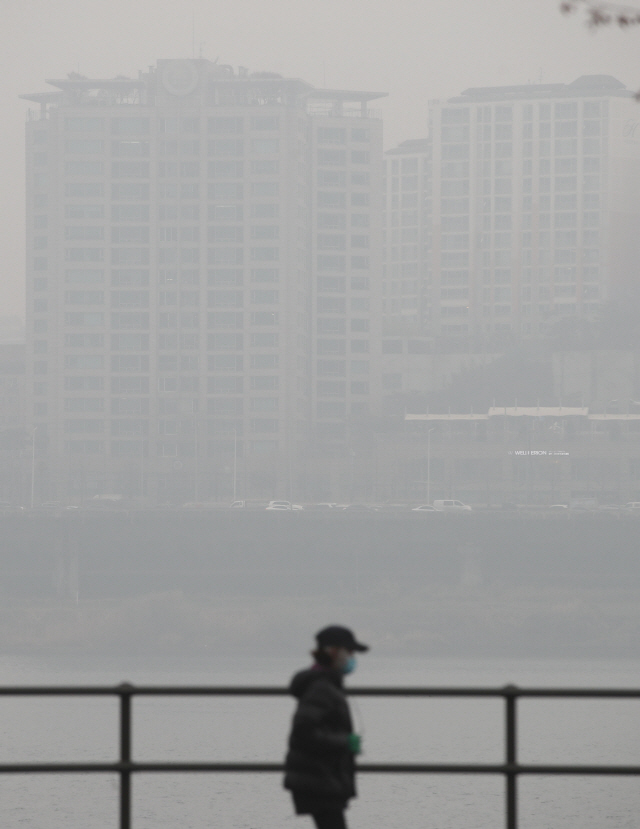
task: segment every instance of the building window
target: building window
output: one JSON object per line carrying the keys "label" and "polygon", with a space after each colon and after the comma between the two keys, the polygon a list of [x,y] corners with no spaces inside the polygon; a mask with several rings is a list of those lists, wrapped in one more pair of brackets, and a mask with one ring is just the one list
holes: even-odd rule
{"label": "building window", "polygon": [[277,333],[265,332],[259,333],[251,333],[250,344],[252,347],[263,348],[277,348],[279,344],[279,336]]}
{"label": "building window", "polygon": [[103,164],[101,161],[85,160],[80,161],[69,161],[65,162],[65,175],[70,176],[84,176],[88,177],[95,176],[99,176],[103,175]]}
{"label": "building window", "polygon": [[149,178],[149,163],[144,161],[119,161],[117,162],[112,162],[112,178]]}
{"label": "building window", "polygon": [[279,257],[279,249],[276,247],[251,247],[251,257],[252,261],[278,261]]}
{"label": "building window", "polygon": [[251,302],[257,304],[277,304],[279,301],[279,291],[275,290],[253,290],[251,293]]}
{"label": "building window", "polygon": [[279,153],[279,140],[276,138],[260,138],[251,140],[251,152],[255,154],[265,155],[268,154],[275,154]]}
{"label": "building window", "polygon": [[111,142],[111,154],[115,157],[148,157],[150,154],[150,141],[128,140],[115,140]]}
{"label": "building window", "polygon": [[317,135],[318,141],[319,143],[338,144],[338,145],[346,143],[346,130],[342,128],[318,128]]}
{"label": "building window", "polygon": [[279,355],[275,354],[265,354],[259,355],[251,355],[250,360],[250,368],[258,370],[273,370],[279,368]]}
{"label": "building window", "polygon": [[[149,183],[135,182],[121,183],[113,183],[111,186],[111,193],[113,201],[149,201]],[[162,188],[159,188],[159,192],[162,197],[160,192]]]}
{"label": "building window", "polygon": [[251,118],[251,127],[253,130],[274,131],[279,129],[279,116],[255,116]]}
{"label": "building window", "polygon": [[149,132],[149,118],[143,117],[120,117],[118,118],[113,118],[111,122],[111,129],[112,133],[118,135],[141,134],[145,134]]}
{"label": "building window", "polygon": [[273,433],[277,432],[279,423],[277,419],[261,418],[255,418],[251,420],[251,431],[255,433]]}
{"label": "building window", "polygon": [[99,132],[104,130],[104,118],[100,117],[65,117],[64,122],[65,131],[70,132]]}
{"label": "building window", "polygon": [[230,134],[242,134],[244,127],[244,119],[241,117],[210,117],[207,124],[209,133]]}

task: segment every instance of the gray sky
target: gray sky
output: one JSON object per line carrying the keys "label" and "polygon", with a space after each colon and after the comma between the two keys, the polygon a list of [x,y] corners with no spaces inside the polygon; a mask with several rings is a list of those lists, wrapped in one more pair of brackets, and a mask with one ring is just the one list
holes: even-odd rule
{"label": "gray sky", "polygon": [[640,87],[640,30],[588,32],[580,18],[561,16],[557,0],[297,0],[180,0],[1,0],[0,50],[5,62],[0,82],[0,179],[3,184],[0,205],[0,313],[24,313],[24,122],[27,103],[16,98],[21,93],[46,90],[45,78],[62,78],[74,70],[91,77],[133,76],[160,58],[201,56],[255,71],[275,71],[291,77],[299,77],[315,85],[389,92],[389,98],[375,104],[383,110],[386,148],[408,138],[426,135],[427,99],[450,97],[471,86],[569,82],[582,74],[612,74],[633,89]]}

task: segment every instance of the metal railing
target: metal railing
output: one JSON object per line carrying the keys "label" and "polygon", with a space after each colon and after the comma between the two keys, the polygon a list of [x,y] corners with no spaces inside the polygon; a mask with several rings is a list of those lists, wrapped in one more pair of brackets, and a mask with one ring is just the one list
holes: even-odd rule
{"label": "metal railing", "polygon": [[[640,699],[640,689],[526,688],[509,685],[500,688],[426,687],[357,687],[346,690],[349,695],[375,697],[443,697],[500,698],[504,699],[505,747],[504,762],[497,763],[358,763],[358,771],[366,773],[402,773],[491,774],[505,776],[505,829],[518,829],[518,803],[517,780],[522,775],[607,775],[621,776],[640,775],[640,765],[584,764],[521,764],[517,758],[518,739],[517,702],[519,698],[577,698]],[[0,774],[15,773],[114,773],[119,775],[119,829],[132,829],[131,776],[136,773],[167,772],[225,772],[244,773],[283,772],[283,764],[274,762],[137,762],[132,759],[132,701],[134,696],[289,696],[288,690],[281,687],[211,686],[136,686],[126,683],[116,686],[0,686],[0,696],[119,696],[119,759],[113,762],[0,763]]]}

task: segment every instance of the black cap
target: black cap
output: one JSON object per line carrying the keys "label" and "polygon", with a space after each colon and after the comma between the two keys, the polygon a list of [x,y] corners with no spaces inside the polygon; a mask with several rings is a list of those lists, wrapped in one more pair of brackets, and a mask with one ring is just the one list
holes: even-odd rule
{"label": "black cap", "polygon": [[369,650],[368,646],[358,642],[351,630],[345,627],[335,625],[331,625],[323,629],[316,634],[316,639],[319,647],[330,646],[342,647],[350,651],[354,651],[365,652]]}

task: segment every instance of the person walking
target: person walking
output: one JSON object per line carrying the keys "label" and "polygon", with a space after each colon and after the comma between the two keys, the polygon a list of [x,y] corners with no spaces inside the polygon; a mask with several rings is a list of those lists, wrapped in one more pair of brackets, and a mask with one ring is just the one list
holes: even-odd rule
{"label": "person walking", "polygon": [[291,792],[296,814],[312,816],[317,829],[346,829],[344,812],[350,799],[356,796],[355,779],[355,756],[361,752],[361,737],[354,732],[348,703],[343,687],[344,676],[356,670],[356,652],[367,652],[368,646],[358,642],[350,629],[332,624],[316,634],[317,647],[312,653],[314,665],[295,674],[290,684],[290,692],[298,701],[293,718],[285,764],[284,787]]}

